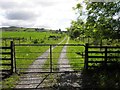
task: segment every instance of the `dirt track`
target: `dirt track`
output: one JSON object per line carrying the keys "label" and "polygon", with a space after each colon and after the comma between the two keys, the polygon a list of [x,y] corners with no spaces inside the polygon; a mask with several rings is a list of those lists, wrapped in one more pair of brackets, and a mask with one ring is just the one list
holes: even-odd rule
{"label": "dirt track", "polygon": [[[67,58],[66,54],[67,48],[67,46],[64,46],[61,52],[61,55],[60,55],[58,63],[59,67],[59,71],[73,71],[71,68],[70,63],[69,65],[69,60],[65,58]],[[66,43],[67,45],[69,41],[69,40],[69,37]]]}

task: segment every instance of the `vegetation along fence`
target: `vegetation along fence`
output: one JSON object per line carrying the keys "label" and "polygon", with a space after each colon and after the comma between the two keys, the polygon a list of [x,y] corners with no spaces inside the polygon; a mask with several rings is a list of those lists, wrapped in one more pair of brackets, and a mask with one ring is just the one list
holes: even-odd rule
{"label": "vegetation along fence", "polygon": [[14,56],[14,46],[12,41],[11,44],[9,47],[0,47],[0,62],[1,60],[0,64],[1,62],[0,67],[0,69],[1,73],[0,71],[1,75],[1,78],[5,79],[3,78],[7,77],[13,73],[13,66],[14,62],[13,64]]}
{"label": "vegetation along fence", "polygon": [[20,45],[21,42],[26,40],[26,38],[20,38],[16,37],[12,38],[11,37],[9,38],[0,38],[1,41],[2,39],[2,45],[4,46],[8,46],[9,45],[9,41],[11,41],[15,42],[15,41],[19,43]]}

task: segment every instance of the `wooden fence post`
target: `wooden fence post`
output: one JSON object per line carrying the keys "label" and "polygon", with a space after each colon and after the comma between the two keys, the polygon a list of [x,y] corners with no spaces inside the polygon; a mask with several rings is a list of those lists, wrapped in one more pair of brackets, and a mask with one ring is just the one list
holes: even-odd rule
{"label": "wooden fence post", "polygon": [[13,50],[14,64],[14,72],[17,73],[16,65],[16,61],[15,52],[15,44],[13,42],[13,47],[14,45]]}
{"label": "wooden fence post", "polygon": [[7,46],[7,42],[5,38],[5,46]]}
{"label": "wooden fence post", "polygon": [[52,45],[50,45],[50,72],[52,72]]}
{"label": "wooden fence post", "polygon": [[19,45],[20,43],[20,39],[22,38],[19,38]]}
{"label": "wooden fence post", "polygon": [[85,48],[85,56],[84,67],[87,71],[88,67],[88,43],[86,43]]}
{"label": "wooden fence post", "polygon": [[11,43],[10,48],[11,46],[11,73],[13,73],[13,59],[14,61],[13,53],[14,49],[13,51],[14,47],[13,41],[9,42]]}
{"label": "wooden fence post", "polygon": [[107,45],[105,48],[105,60],[104,63],[106,69],[107,66]]}

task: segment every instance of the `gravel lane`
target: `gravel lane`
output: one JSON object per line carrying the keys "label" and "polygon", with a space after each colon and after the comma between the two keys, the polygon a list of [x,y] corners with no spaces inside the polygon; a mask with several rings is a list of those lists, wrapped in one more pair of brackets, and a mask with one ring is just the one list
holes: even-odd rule
{"label": "gravel lane", "polygon": [[[39,76],[41,75],[38,73],[27,73],[29,74],[25,74],[21,76],[20,80],[16,86],[16,88],[36,88],[42,80],[44,78]],[[26,72],[42,72],[42,69],[39,69],[43,67],[41,66],[44,65],[44,64],[47,59],[45,58],[48,58],[49,52],[50,54],[50,49],[49,49],[45,52],[39,57],[37,58],[44,58],[42,59],[37,59],[33,62],[32,66],[31,64]],[[66,37],[59,43],[60,45],[66,38]],[[53,50],[56,46],[53,46],[55,47],[52,47]],[[37,68],[35,69],[29,69],[30,68]]]}

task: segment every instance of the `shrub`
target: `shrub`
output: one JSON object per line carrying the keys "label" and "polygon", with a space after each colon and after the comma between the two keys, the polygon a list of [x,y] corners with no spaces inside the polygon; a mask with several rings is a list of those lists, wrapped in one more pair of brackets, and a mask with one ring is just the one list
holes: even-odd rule
{"label": "shrub", "polygon": [[32,42],[35,44],[39,43],[38,42],[38,39],[36,39]]}

